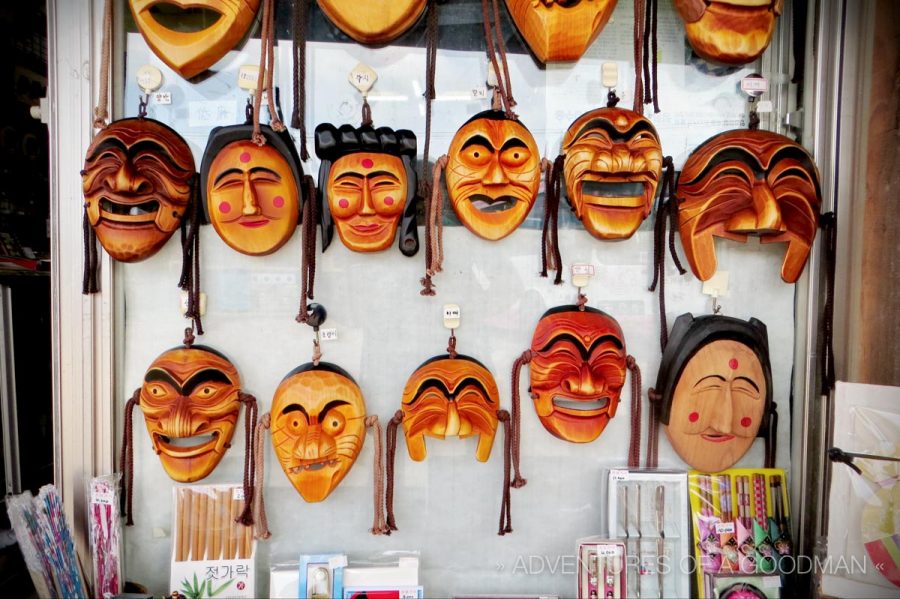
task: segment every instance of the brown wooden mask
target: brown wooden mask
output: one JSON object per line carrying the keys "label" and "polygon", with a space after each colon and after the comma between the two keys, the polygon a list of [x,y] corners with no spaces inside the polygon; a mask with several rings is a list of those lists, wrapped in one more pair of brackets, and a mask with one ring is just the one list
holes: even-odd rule
{"label": "brown wooden mask", "polygon": [[540,320],[535,330],[531,345],[532,359],[530,367],[531,390],[536,411],[543,426],[556,437],[570,442],[585,443],[595,440],[615,415],[626,378],[626,351],[623,333],[617,321],[605,312],[588,307],[582,312],[575,306],[561,306],[547,311]]}
{"label": "brown wooden mask", "polygon": [[[159,58],[183,77],[189,79],[211,67],[243,39],[253,22],[261,0],[129,0],[136,25],[148,45]],[[162,5],[186,11],[190,9],[206,9],[220,16],[207,27],[198,31],[184,31],[169,28],[159,21],[153,13],[154,8]],[[173,15],[172,22],[179,21]]]}
{"label": "brown wooden mask", "polygon": [[661,175],[663,157],[658,134],[652,123],[645,117],[631,110],[614,107],[604,107],[584,113],[570,125],[562,141],[562,152],[565,156],[563,169],[569,204],[588,232],[598,239],[612,240],[630,238],[650,213]]}
{"label": "brown wooden mask", "polygon": [[153,446],[169,476],[179,482],[194,482],[209,475],[222,458],[230,444],[241,407],[239,399],[240,379],[236,368],[225,356],[210,348],[196,345],[191,347],[177,347],[163,353],[151,365],[145,375],[139,402]]}
{"label": "brown wooden mask", "polygon": [[596,38],[608,21],[616,5],[616,0],[506,0],[507,6],[519,31],[537,58],[543,63],[554,62],[574,61],[579,59]]}
{"label": "brown wooden mask", "polygon": [[297,226],[302,198],[299,186],[303,173],[295,151],[282,137],[267,126],[261,126],[261,132],[266,140],[266,145],[258,146],[251,140],[252,128],[251,124],[216,128],[211,131],[201,166],[201,192],[207,218],[223,241],[234,250],[247,255],[266,255],[274,252],[287,243]]}
{"label": "brown wooden mask", "polygon": [[177,229],[191,199],[195,168],[190,148],[181,136],[161,122],[146,118],[129,118],[113,122],[98,133],[87,150],[82,180],[87,217],[101,244],[110,256],[122,262],[137,262],[155,254]]}
{"label": "brown wooden mask", "polygon": [[694,51],[704,59],[720,63],[740,65],[757,60],[769,44],[774,30],[776,18],[782,13],[783,0],[674,0],[676,9],[684,21],[688,40]]}
{"label": "brown wooden mask", "polygon": [[755,318],[748,321],[717,315],[694,317],[689,313],[677,318],[662,357],[655,391],[661,397],[660,420],[673,447],[680,457],[693,468],[706,472],[717,472],[731,467],[748,451],[756,437],[762,434],[774,436],[774,426],[769,423],[776,408],[772,400],[772,385],[766,326]]}
{"label": "brown wooden mask", "polygon": [[704,281],[715,275],[717,265],[713,236],[744,242],[750,234],[759,235],[763,243],[784,242],[788,244],[781,273],[784,282],[795,282],[802,272],[816,234],[821,200],[819,174],[810,154],[801,146],[785,136],[761,130],[733,130],[716,135],[702,144],[690,155],[683,168],[676,191],[678,202],[679,227],[683,248],[695,276]]}
{"label": "brown wooden mask", "polygon": [[274,395],[271,412],[271,426],[274,451],[285,473],[298,493],[308,502],[318,502],[326,499],[352,468],[363,446],[365,435],[366,406],[361,390],[352,377],[338,366],[323,362],[317,365],[307,363],[293,370],[282,381]]}
{"label": "brown wooden mask", "polygon": [[318,0],[318,5],[331,22],[352,39],[362,44],[379,45],[391,42],[412,27],[424,12],[427,5],[427,0],[367,0],[363,2],[356,0]]}
{"label": "brown wooden mask", "polygon": [[541,178],[539,150],[531,133],[519,121],[508,118],[502,111],[487,110],[473,117],[458,130],[450,144],[445,175],[451,204],[461,223],[479,237],[490,240],[499,240],[513,232],[526,218],[536,200]]}
{"label": "brown wooden mask", "polygon": [[451,436],[465,438],[475,435],[479,436],[476,457],[481,463],[489,459],[498,424],[499,394],[494,378],[484,365],[470,357],[458,354],[453,359],[448,355],[434,357],[424,363],[410,376],[403,391],[402,402],[403,423],[410,457],[415,461],[423,461],[426,456],[425,435],[441,439]]}
{"label": "brown wooden mask", "polygon": [[323,252],[331,242],[335,226],[341,240],[348,249],[359,252],[379,252],[391,246],[400,228],[399,250],[405,255],[410,256],[418,252],[418,239],[415,220],[415,202],[416,176],[415,172],[416,138],[411,131],[343,125],[339,129],[328,123],[317,126],[315,134],[315,151],[321,161],[318,184],[322,230]]}

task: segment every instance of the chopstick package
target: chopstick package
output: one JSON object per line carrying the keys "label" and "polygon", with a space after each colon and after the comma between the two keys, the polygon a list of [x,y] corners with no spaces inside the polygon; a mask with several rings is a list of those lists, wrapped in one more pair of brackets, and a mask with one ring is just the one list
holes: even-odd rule
{"label": "chopstick package", "polygon": [[88,484],[88,502],[91,550],[95,599],[102,599],[119,595],[123,590],[121,542],[122,535],[120,515],[120,473],[92,478]]}

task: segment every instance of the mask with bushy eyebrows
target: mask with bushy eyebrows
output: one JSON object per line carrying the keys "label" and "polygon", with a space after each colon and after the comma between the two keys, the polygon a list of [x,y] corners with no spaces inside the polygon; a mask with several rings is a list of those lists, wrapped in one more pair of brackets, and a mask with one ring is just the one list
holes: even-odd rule
{"label": "mask with bushy eyebrows", "polygon": [[535,55],[542,63],[574,61],[579,59],[596,38],[609,20],[617,4],[617,0],[507,0],[507,6],[516,26]]}
{"label": "mask with bushy eyebrows", "polygon": [[674,0],[676,10],[685,23],[685,29],[688,40],[694,51],[703,58],[715,62],[737,65],[747,64],[758,59],[770,42],[777,18],[782,12],[784,0]]}

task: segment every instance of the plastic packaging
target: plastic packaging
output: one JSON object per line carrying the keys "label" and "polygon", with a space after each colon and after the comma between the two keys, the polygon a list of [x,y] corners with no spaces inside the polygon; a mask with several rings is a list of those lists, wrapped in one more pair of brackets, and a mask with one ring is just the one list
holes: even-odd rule
{"label": "plastic packaging", "polygon": [[90,531],[90,543],[93,569],[94,597],[98,599],[108,599],[121,593],[123,589],[121,543],[122,535],[120,513],[120,473],[92,478],[87,486],[88,492],[88,515]]}

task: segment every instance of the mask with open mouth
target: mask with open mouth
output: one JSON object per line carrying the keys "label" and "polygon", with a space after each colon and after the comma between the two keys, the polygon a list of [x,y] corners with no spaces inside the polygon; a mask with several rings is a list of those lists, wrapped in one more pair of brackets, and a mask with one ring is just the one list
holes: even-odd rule
{"label": "mask with open mouth", "polygon": [[783,0],[675,0],[674,4],[685,25],[686,35],[693,50],[704,59],[721,63],[739,65],[750,63],[758,59],[770,42],[777,18],[782,12]]}
{"label": "mask with open mouth", "polygon": [[513,232],[526,218],[536,200],[541,179],[539,150],[531,133],[518,121],[507,117],[503,111],[488,110],[474,116],[459,129],[450,144],[445,175],[451,204],[460,221],[473,233],[487,240],[499,240]]}
{"label": "mask with open mouth", "polygon": [[87,217],[101,244],[110,256],[121,262],[136,262],[152,256],[162,247],[179,226],[191,199],[195,168],[190,148],[181,136],[161,122],[146,118],[128,118],[113,122],[98,133],[87,150],[82,180]]}
{"label": "mask with open mouth", "polygon": [[598,239],[611,240],[630,238],[651,211],[662,171],[663,157],[658,134],[652,123],[645,117],[631,110],[609,106],[584,113],[570,125],[562,141],[562,152],[565,157],[563,168],[569,204],[588,232]]}
{"label": "mask with open mouth", "polygon": [[294,487],[307,502],[318,502],[326,499],[352,468],[363,446],[366,428],[366,406],[361,390],[352,377],[337,365],[321,362],[317,365],[307,363],[290,372],[282,381],[274,395],[271,412],[271,428],[274,451],[285,473]]}
{"label": "mask with open mouth", "polygon": [[[183,77],[189,79],[211,67],[240,42],[247,33],[254,20],[261,0],[128,0],[138,29],[153,52],[164,62]],[[205,10],[211,23],[199,30],[188,31],[168,27],[168,23],[183,23],[188,20],[181,14],[196,9]],[[158,12],[163,6],[168,11],[177,10],[178,14],[160,16]]]}
{"label": "mask with open mouth", "polygon": [[516,26],[535,55],[542,63],[572,61],[578,60],[593,42],[605,26],[617,4],[617,0],[506,0],[507,6]]}
{"label": "mask with open mouth", "polygon": [[377,45],[389,43],[404,33],[417,22],[426,9],[427,0],[369,0],[362,2],[355,0],[318,0],[318,5],[328,18],[344,33],[359,43]]}

